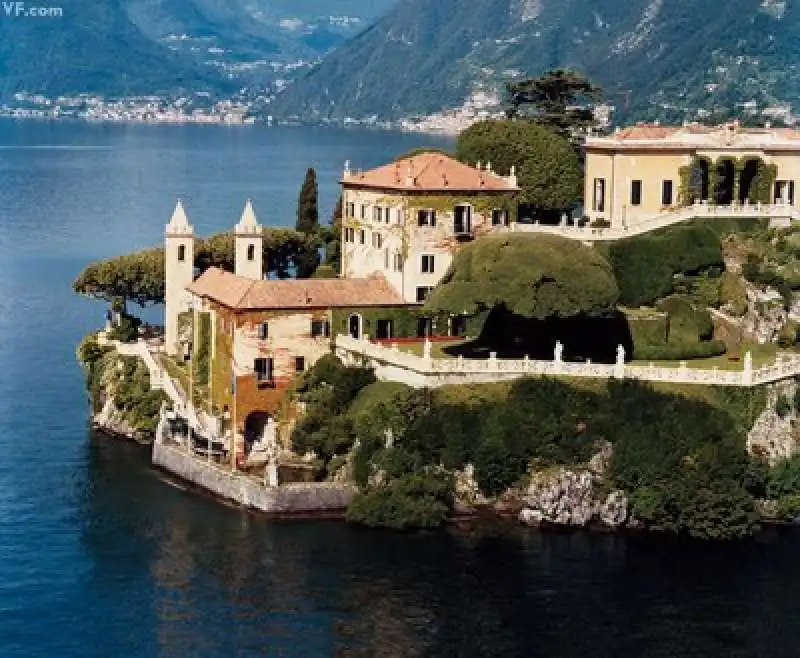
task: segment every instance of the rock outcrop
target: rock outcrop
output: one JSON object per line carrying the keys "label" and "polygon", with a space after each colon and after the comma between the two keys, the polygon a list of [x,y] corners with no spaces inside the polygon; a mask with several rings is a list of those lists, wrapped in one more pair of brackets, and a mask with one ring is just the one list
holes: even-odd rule
{"label": "rock outcrop", "polygon": [[602,477],[588,470],[573,470],[562,468],[558,470],[534,474],[528,488],[523,497],[524,506],[519,515],[519,520],[528,525],[553,525],[569,527],[585,527],[596,522],[612,528],[617,528],[625,525],[629,518],[629,508],[627,496],[622,490],[616,490],[605,496],[600,486],[603,481]]}
{"label": "rock outcrop", "polygon": [[[793,409],[793,402],[797,384],[792,381],[786,381],[769,387],[767,403],[764,410],[759,416],[748,434],[746,446],[749,454],[766,459],[771,466],[782,460],[789,459],[800,452],[800,444],[795,426],[797,421],[797,411]],[[790,408],[782,415],[777,411],[777,403],[780,396],[784,397],[789,403]]]}

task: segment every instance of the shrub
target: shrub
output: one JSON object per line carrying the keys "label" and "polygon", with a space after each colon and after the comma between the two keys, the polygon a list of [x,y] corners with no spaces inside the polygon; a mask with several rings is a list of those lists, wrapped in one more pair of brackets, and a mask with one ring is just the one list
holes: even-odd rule
{"label": "shrub", "polygon": [[124,313],[120,315],[120,323],[109,332],[108,339],[125,343],[135,342],[139,335],[138,331],[142,321],[138,318]]}
{"label": "shrub", "polygon": [[692,274],[708,268],[723,266],[722,252],[719,237],[708,227],[697,224],[677,226],[664,230],[615,242],[608,247],[608,253],[620,290],[620,299],[623,304],[634,307],[649,304],[673,291],[673,276],[679,273]]}
{"label": "shrub", "polygon": [[787,349],[795,346],[798,341],[798,326],[793,322],[788,322],[779,332],[776,341],[779,347]]}
{"label": "shrub", "polygon": [[768,476],[766,493],[768,498],[773,499],[778,499],[784,496],[791,495],[800,495],[800,456],[796,456],[789,459],[781,461],[771,469]]}
{"label": "shrub", "polygon": [[719,295],[721,304],[727,306],[734,317],[741,317],[747,312],[747,305],[746,286],[740,277],[730,272],[725,272],[720,276],[719,287]]}
{"label": "shrub", "polygon": [[719,340],[711,340],[702,342],[669,344],[664,346],[656,346],[658,345],[635,347],[634,358],[638,360],[666,361],[708,358],[719,356],[725,353],[727,348],[724,342]]}
{"label": "shrub", "polygon": [[800,495],[795,494],[783,496],[777,499],[777,508],[776,510],[777,518],[787,521],[795,521],[800,515]]}
{"label": "shrub", "polygon": [[368,489],[358,494],[349,504],[346,517],[348,521],[362,524],[371,527],[384,527],[401,530],[437,527],[444,522],[452,505],[454,485],[451,475],[426,469],[420,473],[406,475],[392,480],[386,485]]}
{"label": "shrub", "polygon": [[780,418],[784,418],[790,414],[792,409],[791,405],[786,395],[781,394],[777,396],[775,404],[775,412]]}
{"label": "shrub", "polygon": [[600,229],[607,228],[611,228],[611,222],[603,218],[599,218],[590,223],[590,227]]}

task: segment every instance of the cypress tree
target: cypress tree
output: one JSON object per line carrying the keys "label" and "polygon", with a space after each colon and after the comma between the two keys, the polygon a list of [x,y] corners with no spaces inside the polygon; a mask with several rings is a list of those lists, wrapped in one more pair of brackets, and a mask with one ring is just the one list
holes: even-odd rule
{"label": "cypress tree", "polygon": [[308,234],[317,233],[319,229],[318,194],[318,189],[315,170],[312,168],[308,168],[303,185],[300,192],[298,201],[296,231]]}
{"label": "cypress tree", "polygon": [[332,267],[337,274],[340,274],[341,262],[341,255],[340,251],[341,245],[342,220],[343,214],[343,200],[341,194],[332,215],[330,223],[331,224],[326,242],[326,264]]}

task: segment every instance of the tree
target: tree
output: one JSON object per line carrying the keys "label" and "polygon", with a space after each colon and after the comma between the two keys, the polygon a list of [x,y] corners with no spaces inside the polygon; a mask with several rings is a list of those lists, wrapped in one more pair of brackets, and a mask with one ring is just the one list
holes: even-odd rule
{"label": "tree", "polygon": [[[73,289],[76,293],[109,302],[119,299],[136,303],[141,306],[164,302],[165,260],[164,249],[159,247],[140,251],[130,254],[93,263],[87,266],[73,283]],[[308,235],[289,229],[264,228],[263,232],[264,242],[263,253],[264,271],[273,274],[279,278],[290,278],[292,268],[298,269],[298,265],[310,252],[318,250],[318,236]],[[201,273],[212,266],[234,272],[234,239],[232,233],[228,232],[195,241],[195,265]]]}
{"label": "tree", "polygon": [[297,278],[310,278],[320,264],[320,250],[321,246],[318,204],[318,189],[315,169],[308,168],[298,199],[296,231],[313,238],[308,244],[306,248],[299,253],[295,262]]}
{"label": "tree", "polygon": [[470,164],[490,162],[494,171],[502,175],[509,175],[511,168],[516,167],[519,184],[521,188],[520,203],[531,207],[546,216],[556,217],[573,206],[582,196],[583,180],[579,160],[567,141],[543,128],[526,121],[490,120],[477,123],[460,134],[457,142],[456,155],[460,161]]}
{"label": "tree", "polygon": [[318,189],[315,170],[312,168],[308,168],[298,199],[296,230],[303,233],[310,234],[316,233],[319,229],[318,196]]}
{"label": "tree", "polygon": [[471,315],[499,308],[526,319],[568,318],[583,315],[597,315],[612,311],[619,297],[619,291],[610,265],[596,250],[569,239],[557,236],[518,233],[488,236],[468,246],[457,254],[449,271],[427,301],[426,310]]}
{"label": "tree", "polygon": [[[527,115],[536,123],[557,134],[571,141],[579,135],[584,134],[594,121],[593,111],[590,105],[601,98],[601,91],[584,76],[571,70],[557,69],[552,70],[537,78],[514,82],[507,84],[507,91],[510,98],[510,106],[507,112],[509,119]],[[526,112],[526,106],[530,106],[530,112]]]}
{"label": "tree", "polygon": [[325,265],[329,266],[338,275],[341,270],[341,239],[343,212],[343,199],[340,194],[332,215],[330,222],[330,226],[325,234],[326,252]]}
{"label": "tree", "polygon": [[397,162],[401,160],[407,159],[428,153],[441,154],[452,158],[452,153],[444,149],[436,147],[416,147],[394,158],[393,162]]}

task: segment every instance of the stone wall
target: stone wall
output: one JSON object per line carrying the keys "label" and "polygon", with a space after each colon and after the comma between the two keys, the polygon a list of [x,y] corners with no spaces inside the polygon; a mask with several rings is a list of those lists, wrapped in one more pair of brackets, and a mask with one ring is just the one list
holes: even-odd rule
{"label": "stone wall", "polygon": [[225,467],[203,461],[175,447],[156,441],[153,445],[152,462],[169,473],[209,492],[247,508],[273,514],[332,512],[344,510],[356,492],[355,488],[347,484],[335,483],[297,483],[267,488],[258,479],[242,474],[234,474]]}

